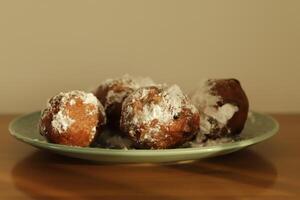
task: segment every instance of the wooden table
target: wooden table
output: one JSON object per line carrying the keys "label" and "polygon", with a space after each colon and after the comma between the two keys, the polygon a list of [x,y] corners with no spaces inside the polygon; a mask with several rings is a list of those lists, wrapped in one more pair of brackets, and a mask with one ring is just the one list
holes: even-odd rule
{"label": "wooden table", "polygon": [[300,148],[300,115],[273,115],[280,123],[280,132],[274,138],[244,150],[225,156],[182,164],[162,165],[141,164],[137,165],[100,164],[64,157],[33,148],[16,140],[10,136],[7,129],[8,123],[16,116],[0,116],[0,131],[1,135],[0,146],[0,199],[102,199],[116,200],[137,199],[161,199],[165,200],[188,199],[277,199],[300,199],[300,160],[299,156]]}

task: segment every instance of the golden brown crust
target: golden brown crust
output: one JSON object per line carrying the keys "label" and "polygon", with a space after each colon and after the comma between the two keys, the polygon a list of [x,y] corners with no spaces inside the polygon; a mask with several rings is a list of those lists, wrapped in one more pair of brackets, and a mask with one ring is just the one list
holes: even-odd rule
{"label": "golden brown crust", "polygon": [[142,148],[163,149],[176,147],[193,138],[199,129],[199,114],[195,107],[191,104],[189,99],[184,95],[182,93],[178,86],[167,88],[158,87],[151,87],[141,88],[131,94],[124,102],[122,107],[121,124],[121,128],[124,133],[135,142],[135,146],[138,148]]}
{"label": "golden brown crust", "polygon": [[[96,99],[95,103],[91,102],[86,102],[80,96],[76,96],[77,94],[84,95],[86,94],[82,92],[78,93],[74,93],[67,97],[68,93],[61,94],[50,99],[48,107],[44,111],[41,118],[40,125],[40,133],[45,136],[47,140],[54,143],[74,146],[78,146],[85,147],[90,145],[96,136],[98,128],[105,123],[105,115],[101,108],[99,109],[98,100],[94,97]],[[91,99],[93,97],[90,95]]]}

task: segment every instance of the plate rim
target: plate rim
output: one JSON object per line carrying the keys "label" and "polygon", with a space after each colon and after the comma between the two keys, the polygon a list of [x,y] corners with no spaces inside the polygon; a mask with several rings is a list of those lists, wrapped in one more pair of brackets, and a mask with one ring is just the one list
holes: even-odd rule
{"label": "plate rim", "polygon": [[46,141],[42,141],[33,139],[22,135],[16,132],[13,127],[17,122],[25,117],[34,116],[42,111],[36,111],[24,114],[23,114],[15,118],[10,122],[8,127],[10,135],[20,141],[30,145],[44,149],[52,150],[56,151],[73,153],[82,154],[90,154],[112,156],[162,156],[166,155],[170,156],[174,155],[193,154],[197,154],[203,152],[214,152],[220,150],[227,150],[246,147],[255,144],[259,143],[268,139],[275,135],[279,130],[279,125],[278,121],[268,114],[266,114],[254,111],[249,111],[255,115],[262,115],[267,118],[274,123],[274,128],[266,133],[253,138],[227,143],[204,147],[191,147],[185,148],[163,149],[114,149],[94,147],[80,147],[72,146],[50,143]]}

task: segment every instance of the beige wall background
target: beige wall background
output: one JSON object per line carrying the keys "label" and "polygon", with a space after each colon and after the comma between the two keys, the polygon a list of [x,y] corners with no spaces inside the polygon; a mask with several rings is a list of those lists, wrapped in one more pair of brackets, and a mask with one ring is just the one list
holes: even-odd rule
{"label": "beige wall background", "polygon": [[170,0],[119,0],[97,1],[81,0],[25,0],[1,0],[0,5],[0,82],[1,96],[0,113],[21,113],[41,109],[45,104],[47,98],[61,91],[76,89],[90,89],[109,77],[116,77],[125,73],[148,76],[160,82],[177,83],[188,92],[202,77],[234,77],[240,80],[249,97],[252,109],[264,112],[300,112],[300,80],[300,1],[276,0],[239,0],[235,1],[215,0],[200,1],[184,0],[180,1]]}

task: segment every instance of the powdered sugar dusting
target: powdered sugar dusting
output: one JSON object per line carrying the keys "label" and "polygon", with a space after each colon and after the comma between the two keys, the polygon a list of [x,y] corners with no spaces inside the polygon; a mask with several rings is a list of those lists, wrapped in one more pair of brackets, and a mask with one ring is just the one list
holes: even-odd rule
{"label": "powdered sugar dusting", "polygon": [[191,99],[194,105],[196,105],[200,112],[204,110],[207,107],[211,107],[216,105],[219,100],[220,102],[221,98],[222,97],[215,95],[213,95],[211,90],[214,86],[214,82],[210,81],[207,79],[203,79],[199,84],[195,91],[194,90],[191,96]]}
{"label": "powdered sugar dusting", "polygon": [[[139,87],[138,86],[129,75],[126,74],[120,78],[114,79],[108,79],[104,81],[101,85],[101,87],[105,88],[109,88],[109,90],[106,96],[106,97],[105,106],[104,104],[105,109],[109,106],[114,103],[121,103],[126,96],[132,91],[130,90],[135,90]],[[122,87],[122,90],[118,89],[120,90],[115,91],[113,88],[113,86],[117,86]]]}
{"label": "powdered sugar dusting", "polygon": [[[72,106],[73,106],[77,103],[77,99],[80,99],[83,104],[89,105],[93,105],[94,109],[89,108],[88,107],[86,111],[88,115],[93,115],[99,112],[101,112],[102,116],[105,116],[104,109],[100,102],[98,100],[92,93],[87,93],[82,91],[74,90],[76,91],[72,91],[64,93],[62,92],[50,99],[47,103],[47,107],[43,113],[42,118],[47,115],[48,115],[49,112],[53,112],[53,108],[58,107],[58,111],[57,113],[53,115],[51,123],[52,127],[60,134],[65,133],[68,129],[75,121],[69,114],[67,108],[66,110],[67,105]],[[91,135],[95,135],[96,131],[96,127],[93,127]]]}
{"label": "powdered sugar dusting", "polygon": [[63,111],[59,111],[56,115],[53,116],[53,119],[51,123],[52,127],[58,131],[58,133],[61,133],[66,131],[75,121],[75,120],[71,118],[66,114],[63,113]]}
{"label": "powdered sugar dusting", "polygon": [[98,106],[100,104],[97,98],[91,93],[82,93],[81,91],[80,95],[81,93],[80,97],[82,98],[84,104],[91,104],[95,106]]}
{"label": "powdered sugar dusting", "polygon": [[75,99],[78,98],[82,100],[83,104],[90,104],[95,106],[99,106],[100,103],[99,102],[97,98],[91,93],[87,93],[82,91],[76,90],[68,92],[64,93],[62,92],[57,96],[61,96],[61,102],[65,105],[67,103],[71,104],[69,105],[74,105],[76,103]]}
{"label": "powdered sugar dusting", "polygon": [[[139,111],[135,116],[134,114],[133,122],[136,123],[149,123],[156,119],[157,120],[161,123],[167,123],[173,120],[174,115],[178,114],[181,110],[182,101],[184,96],[183,96],[182,92],[177,85],[174,85],[164,90],[159,94],[157,94],[161,97],[161,101],[157,103],[152,101],[144,105],[141,111]],[[138,93],[137,96],[140,96],[142,99],[149,96],[148,95],[150,90],[147,89],[139,91],[142,93]]]}
{"label": "powdered sugar dusting", "polygon": [[227,121],[233,117],[234,113],[238,111],[238,107],[232,104],[228,103],[223,105],[222,106],[217,108],[215,107],[208,107],[204,109],[204,113],[207,115],[212,117],[220,123],[224,125],[226,125]]}
{"label": "powdered sugar dusting", "polygon": [[106,100],[107,104],[106,102],[106,107],[111,104],[115,102],[120,103],[123,101],[124,97],[128,95],[128,91],[116,92],[112,90],[109,90],[107,94]]}
{"label": "powdered sugar dusting", "polygon": [[173,85],[167,89],[164,95],[165,102],[164,103],[169,105],[170,115],[172,117],[180,112],[181,112],[182,108],[182,104],[185,99],[186,98],[181,90],[178,85]]}
{"label": "powdered sugar dusting", "polygon": [[97,131],[96,126],[94,126],[91,131],[90,133],[89,142],[91,142],[94,138],[96,134]]}
{"label": "powdered sugar dusting", "polygon": [[[208,134],[212,133],[212,130],[216,128],[221,128],[225,127],[228,121],[229,120],[233,117],[234,113],[238,111],[238,107],[234,105],[229,103],[225,104],[221,107],[217,106],[217,103],[222,101],[221,97],[215,94],[213,94],[212,88],[213,88],[215,84],[215,80],[203,80],[199,85],[197,89],[195,90],[191,96],[191,99],[194,104],[198,109],[200,113],[200,129],[203,134]],[[211,117],[212,118],[218,122],[218,124],[214,124],[210,122]]]}
{"label": "powdered sugar dusting", "polygon": [[71,99],[69,103],[71,106],[75,105],[76,103],[75,99]]}
{"label": "powdered sugar dusting", "polygon": [[[178,85],[173,85],[169,87],[164,87],[162,86],[153,88],[153,87],[142,88],[131,94],[125,101],[122,108],[123,112],[121,119],[122,122],[125,119],[131,119],[133,120],[124,121],[128,123],[125,125],[130,127],[128,131],[133,137],[135,133],[136,127],[145,126],[149,128],[148,132],[141,135],[141,140],[147,140],[152,141],[154,137],[153,136],[160,131],[162,126],[166,126],[173,122],[175,116],[176,116],[181,112],[183,108],[193,108],[192,111],[197,112],[196,108],[190,103],[186,95],[184,95]],[[138,110],[133,106],[137,103],[143,106]],[[156,93],[149,101],[148,97],[152,95],[154,89]]]}
{"label": "powdered sugar dusting", "polygon": [[[106,97],[105,106],[104,104],[105,109],[114,103],[121,103],[124,99],[126,97],[132,92],[136,90],[141,87],[145,87],[152,86],[156,85],[153,80],[147,77],[132,77],[127,74],[126,74],[122,76],[122,77],[114,79],[107,79],[99,86],[105,88],[109,88],[109,90],[107,94],[106,93]],[[114,90],[113,87],[115,86],[119,86],[118,90]]]}

